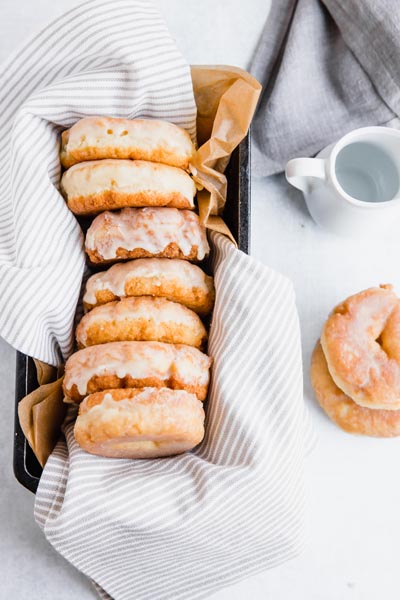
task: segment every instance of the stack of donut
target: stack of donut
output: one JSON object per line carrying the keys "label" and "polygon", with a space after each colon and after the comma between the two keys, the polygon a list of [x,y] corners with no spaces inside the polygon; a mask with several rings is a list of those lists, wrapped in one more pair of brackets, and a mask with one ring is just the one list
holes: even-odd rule
{"label": "stack of donut", "polygon": [[352,433],[380,437],[391,437],[400,435],[400,300],[395,294],[391,285],[383,285],[377,288],[371,288],[350,297],[335,308],[324,325],[321,337],[313,353],[311,368],[311,379],[318,401],[329,417],[343,429]]}
{"label": "stack of donut", "polygon": [[65,366],[64,391],[66,401],[80,404],[74,431],[77,442],[88,452],[104,456],[124,458],[151,458],[177,454],[193,448],[204,437],[204,413],[202,404],[207,394],[211,360],[204,352],[207,341],[207,332],[202,321],[212,310],[214,299],[213,279],[196,264],[206,258],[209,252],[206,232],[194,210],[195,185],[187,170],[195,149],[187,133],[172,123],[153,120],[93,117],[82,119],[62,135],[61,162],[65,169],[60,186],[69,207],[77,216],[94,217],[86,233],[85,248],[91,265],[104,270],[95,273],[88,279],[83,300],[85,313],[76,330],[78,351],[69,358]]}

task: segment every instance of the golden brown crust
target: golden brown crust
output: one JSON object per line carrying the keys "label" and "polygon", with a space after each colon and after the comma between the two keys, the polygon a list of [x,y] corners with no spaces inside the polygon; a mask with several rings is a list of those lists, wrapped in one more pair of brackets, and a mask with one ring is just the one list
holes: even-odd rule
{"label": "golden brown crust", "polygon": [[321,342],[331,375],[336,384],[341,389],[360,406],[376,409],[395,410],[400,409],[400,346],[392,341],[392,336],[385,331],[387,327],[398,329],[400,319],[399,300],[393,292],[391,286],[382,286],[378,288],[371,288],[352,296],[336,307],[326,322],[321,335]]}
{"label": "golden brown crust", "polygon": [[79,348],[118,341],[155,341],[176,344],[182,344],[202,348],[207,340],[207,333],[203,324],[196,313],[181,305],[163,298],[144,297],[127,298],[99,306],[83,317],[76,330],[76,337]]}
{"label": "golden brown crust", "polygon": [[200,400],[205,400],[207,393],[210,374],[211,358],[196,348],[181,344],[172,344],[157,342],[128,341],[126,342],[112,342],[85,348],[72,355],[66,362],[63,389],[66,402],[79,403],[86,395],[107,389],[121,388],[154,387],[168,387],[172,389],[182,389],[197,395]]}
{"label": "golden brown crust", "polygon": [[[152,386],[144,386],[139,388],[111,389],[107,389],[100,392],[93,393],[89,395],[85,398],[85,401],[80,404],[79,409],[79,415],[82,415],[86,413],[92,408],[102,403],[106,394],[111,394],[113,400],[117,402],[122,401],[128,399],[133,399],[142,393],[143,389],[146,387],[154,387]],[[146,403],[151,404],[151,398],[146,400]]]}
{"label": "golden brown crust", "polygon": [[60,160],[64,168],[68,168],[80,162],[103,159],[122,159],[145,160],[186,169],[194,155],[195,149],[187,132],[178,126],[168,122],[152,119],[128,119],[100,116],[94,116],[81,119],[61,135],[61,143]]}
{"label": "golden brown crust", "polygon": [[[200,401],[204,401],[207,397],[208,385],[195,385],[189,384],[175,376],[165,379],[159,379],[155,377],[146,377],[139,379],[132,378],[129,374],[121,378],[116,375],[95,375],[88,381],[87,390],[87,394],[91,394],[109,389],[118,389],[150,387],[159,388],[166,387],[175,390],[183,390],[196,395]],[[76,403],[80,403],[85,396],[79,393],[77,386],[75,384],[65,392],[67,402]]]}
{"label": "golden brown crust", "polygon": [[121,323],[116,321],[100,320],[85,331],[85,341],[78,341],[82,339],[82,329],[77,329],[78,349],[90,346],[106,343],[120,341],[156,341],[175,344],[184,344],[199,348],[203,348],[207,338],[207,334],[199,329],[195,331],[188,329],[188,327],[180,323],[163,323],[159,326],[144,318],[138,319],[127,319]]}
{"label": "golden brown crust", "polygon": [[[61,154],[61,163],[64,168],[68,168],[80,162],[104,159],[120,159],[145,160],[169,165],[184,169],[188,168],[190,159],[179,156],[165,149],[160,146],[148,151],[141,147],[132,145],[128,148],[120,148],[109,146],[99,148],[95,146],[88,146],[83,148],[75,149],[69,152],[65,151]],[[63,144],[64,149],[66,144]]]}
{"label": "golden brown crust", "polygon": [[[105,289],[103,290],[99,290],[95,292],[96,300],[96,304],[89,303],[84,301],[84,309],[86,313],[91,310],[97,306],[105,304],[122,298],[116,295],[110,290]],[[132,296],[151,295],[148,293],[139,293],[137,294],[131,294]]]}
{"label": "golden brown crust", "polygon": [[185,392],[165,389],[142,388],[138,390],[109,390],[89,396],[84,400],[80,407],[74,430],[75,440],[85,450],[93,454],[118,458],[152,458],[177,454],[192,449],[204,438],[204,411],[200,402],[192,395]]}
{"label": "golden brown crust", "polygon": [[[176,281],[164,282],[160,285],[156,279],[133,278],[127,281],[125,287],[125,292],[127,297],[149,296],[160,297],[164,297],[169,300],[181,303],[202,316],[209,314],[213,308],[215,296],[214,288],[210,286],[208,294],[199,288],[188,288],[177,285]],[[95,293],[97,304],[84,303],[85,310],[88,311],[95,307],[121,298],[109,290],[99,290]],[[210,276],[208,280],[213,280]]]}
{"label": "golden brown crust", "polygon": [[387,410],[366,408],[358,405],[337,386],[333,380],[328,369],[328,365],[320,342],[318,342],[314,351],[311,364],[311,380],[318,402],[330,418],[345,431],[355,434],[379,437],[394,437],[400,435],[400,410]]}
{"label": "golden brown crust", "polygon": [[194,207],[184,195],[178,192],[166,193],[162,193],[153,191],[134,193],[123,193],[113,190],[106,190],[99,193],[85,196],[73,197],[67,200],[68,206],[73,213],[79,215],[94,215],[106,210],[112,210],[121,209],[127,207],[141,207],[150,206],[171,207],[179,209],[188,209],[193,210]]}
{"label": "golden brown crust", "polygon": [[106,159],[104,160],[80,162],[64,172],[60,182],[60,188],[68,203],[69,208],[77,214],[94,214],[104,211],[135,207],[173,207],[193,210],[196,187],[192,177],[182,169],[159,163],[137,160],[130,160]]}
{"label": "golden brown crust", "polygon": [[131,258],[144,258],[149,257],[164,258],[178,258],[186,260],[200,261],[208,256],[210,249],[207,238],[207,233],[197,214],[192,211],[166,207],[149,207],[137,208],[127,207],[117,211],[106,211],[101,213],[94,219],[86,233],[85,247],[92,262],[108,263]]}
{"label": "golden brown crust", "polygon": [[198,246],[196,245],[192,246],[190,253],[186,256],[180,248],[177,243],[174,242],[167,245],[161,253],[153,253],[143,249],[144,248],[136,248],[133,250],[129,250],[119,247],[116,252],[116,257],[113,259],[105,260],[97,250],[86,249],[90,261],[94,264],[112,264],[119,261],[131,259],[144,258],[169,258],[186,260],[197,263],[201,262],[198,258]]}

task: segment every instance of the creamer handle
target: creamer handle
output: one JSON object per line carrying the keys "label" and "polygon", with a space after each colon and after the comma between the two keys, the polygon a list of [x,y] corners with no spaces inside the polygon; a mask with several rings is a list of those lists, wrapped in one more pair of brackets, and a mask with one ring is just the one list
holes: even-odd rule
{"label": "creamer handle", "polygon": [[291,160],[287,163],[285,173],[287,181],[292,185],[304,192],[308,190],[311,178],[324,179],[326,178],[325,167],[325,160],[316,158],[297,158]]}

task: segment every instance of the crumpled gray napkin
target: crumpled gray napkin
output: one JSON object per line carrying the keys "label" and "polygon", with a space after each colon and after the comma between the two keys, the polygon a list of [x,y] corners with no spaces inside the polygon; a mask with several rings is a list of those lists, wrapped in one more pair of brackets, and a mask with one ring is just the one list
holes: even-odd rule
{"label": "crumpled gray napkin", "polygon": [[352,129],[369,125],[386,125],[400,129],[400,0],[272,0],[272,7],[251,65],[251,72],[263,85],[263,92],[252,128],[253,136],[253,173],[260,176],[268,175],[282,171],[287,161],[297,156],[311,156]]}

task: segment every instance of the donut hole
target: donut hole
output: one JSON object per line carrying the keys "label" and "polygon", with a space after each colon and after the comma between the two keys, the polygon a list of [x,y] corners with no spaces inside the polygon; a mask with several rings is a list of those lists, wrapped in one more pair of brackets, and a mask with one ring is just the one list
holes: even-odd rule
{"label": "donut hole", "polygon": [[381,332],[377,338],[375,340],[376,344],[379,346],[380,350],[381,351],[389,358],[391,358],[390,350],[385,343],[383,332]]}
{"label": "donut hole", "polygon": [[123,130],[120,135],[120,136],[124,136],[128,135],[128,131],[127,130]]}
{"label": "donut hole", "polygon": [[113,130],[112,129],[108,129],[107,132],[107,134],[111,134],[109,135],[113,134]]}

